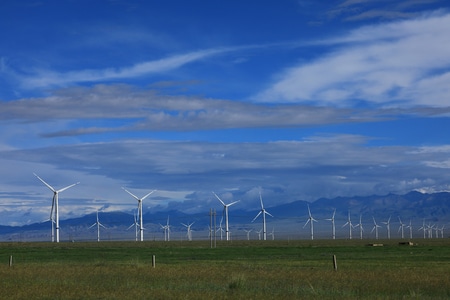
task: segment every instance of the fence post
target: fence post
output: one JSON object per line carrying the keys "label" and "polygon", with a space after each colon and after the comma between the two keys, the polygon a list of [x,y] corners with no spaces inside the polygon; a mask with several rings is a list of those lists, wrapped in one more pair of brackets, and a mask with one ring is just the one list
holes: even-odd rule
{"label": "fence post", "polygon": [[336,255],[333,255],[333,264],[334,270],[337,270],[337,264]]}
{"label": "fence post", "polygon": [[154,255],[152,255],[152,267],[155,268],[156,262],[156,256]]}
{"label": "fence post", "polygon": [[13,263],[13,257],[14,256],[10,255],[9,262],[9,267],[12,267]]}

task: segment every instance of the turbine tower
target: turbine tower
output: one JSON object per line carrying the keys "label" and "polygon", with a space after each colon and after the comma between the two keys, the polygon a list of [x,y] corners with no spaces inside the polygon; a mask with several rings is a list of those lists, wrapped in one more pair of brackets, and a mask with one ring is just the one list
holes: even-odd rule
{"label": "turbine tower", "polygon": [[311,236],[311,240],[315,239],[314,238],[314,233],[313,222],[317,222],[318,221],[313,218],[311,213],[310,210],[309,204],[307,204],[309,217],[308,218],[308,219],[303,227],[305,227],[309,222],[310,224]]}
{"label": "turbine tower", "polygon": [[[64,191],[80,183],[78,182],[76,183],[65,187],[61,189],[57,190],[56,190],[36,174],[34,173],[33,173],[37,178],[53,192],[52,206],[50,214],[50,220],[52,224],[52,243],[53,242],[55,241],[54,234],[54,232],[56,232],[56,242],[59,242],[59,199],[58,197],[59,193]],[[53,229],[53,225],[56,229],[54,230]],[[53,213],[54,215],[54,220],[53,217]]]}
{"label": "turbine tower", "polygon": [[413,231],[412,223],[411,218],[409,224],[407,227],[409,230],[409,234],[411,240],[413,237],[412,231]]}
{"label": "turbine tower", "polygon": [[360,213],[359,224],[358,224],[354,227],[359,227],[360,235],[360,239],[363,239],[363,231],[364,231],[362,223],[362,216]]}
{"label": "turbine tower", "polygon": [[88,229],[89,229],[95,226],[96,224],[97,226],[97,242],[101,241],[100,240],[100,226],[104,228],[105,229],[107,228],[102,224],[99,222],[98,211],[97,209],[96,216],[96,222],[89,227]]}
{"label": "turbine tower", "polygon": [[349,227],[349,239],[352,239],[352,231],[353,227],[350,217],[350,212],[348,212],[348,218],[347,222],[341,227],[344,227],[348,225]]}
{"label": "turbine tower", "polygon": [[399,230],[397,231],[401,231],[401,238],[404,239],[404,229],[405,225],[402,221],[400,217],[398,217],[400,223]]}
{"label": "turbine tower", "polygon": [[134,226],[135,228],[135,241],[138,241],[138,229],[139,225],[137,221],[137,217],[135,212],[134,217],[134,223],[130,225],[127,229],[128,230]]}
{"label": "turbine tower", "polygon": [[332,239],[334,240],[336,236],[335,233],[335,219],[336,207],[333,212],[332,218],[328,219],[325,219],[332,222]]}
{"label": "turbine tower", "polygon": [[143,200],[157,190],[154,190],[145,195],[144,197],[140,198],[139,198],[127,190],[123,187],[121,188],[124,189],[124,190],[138,201],[138,205],[139,223],[140,237],[140,241],[142,242],[144,238],[143,237],[143,230],[144,232],[143,223],[143,219],[142,204]]}
{"label": "turbine tower", "polygon": [[266,214],[272,217],[273,217],[270,213],[266,211],[263,205],[262,197],[260,191],[259,196],[260,194],[260,199],[261,209],[254,219],[251,221],[254,222],[258,217],[258,216],[262,214],[263,222],[263,240],[266,240],[267,235],[266,230],[266,220],[265,216]]}
{"label": "turbine tower", "polygon": [[377,224],[374,218],[373,216],[374,226],[371,232],[373,232],[375,229],[375,234],[377,241],[378,239],[378,228],[382,227],[381,226]]}
{"label": "turbine tower", "polygon": [[225,204],[219,197],[216,193],[212,192],[215,196],[222,204],[224,206],[225,220],[225,224],[226,240],[229,241],[230,239],[229,227],[228,216],[228,207],[240,201],[238,200],[228,204]]}
{"label": "turbine tower", "polygon": [[391,215],[388,220],[385,222],[382,223],[385,224],[387,229],[387,238],[390,239],[390,225]]}

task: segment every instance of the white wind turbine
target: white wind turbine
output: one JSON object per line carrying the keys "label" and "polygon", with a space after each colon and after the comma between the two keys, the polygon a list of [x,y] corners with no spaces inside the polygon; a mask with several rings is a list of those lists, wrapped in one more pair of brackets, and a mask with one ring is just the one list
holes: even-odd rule
{"label": "white wind turbine", "polygon": [[399,230],[397,231],[401,232],[401,238],[404,239],[404,229],[405,225],[402,221],[400,217],[398,217],[400,223]]}
{"label": "white wind turbine", "polygon": [[348,218],[347,222],[341,227],[344,227],[348,225],[349,227],[349,239],[352,239],[352,231],[353,227],[350,217],[350,211],[348,214]]}
{"label": "white wind turbine", "polygon": [[[56,190],[36,174],[34,173],[33,173],[37,178],[53,192],[52,206],[50,214],[50,219],[52,226],[52,243],[54,240],[54,233],[53,226],[55,227],[56,235],[56,242],[59,242],[59,199],[58,197],[59,193],[64,191],[80,183],[78,182],[76,183],[65,187],[61,189],[57,190]],[[53,213],[55,217],[53,220]]]}
{"label": "white wind turbine", "polygon": [[332,222],[332,239],[334,240],[336,236],[335,233],[335,219],[336,207],[333,212],[332,218],[328,219],[325,219]]}
{"label": "white wind turbine", "polygon": [[362,216],[360,213],[359,223],[354,227],[359,227],[360,237],[360,239],[363,239],[363,231],[364,231],[362,223]]}
{"label": "white wind turbine", "polygon": [[373,216],[374,226],[371,232],[373,232],[375,229],[375,234],[377,241],[379,236],[378,233],[378,228],[382,227],[381,226],[377,224],[374,218]]}
{"label": "white wind turbine", "polygon": [[412,222],[410,218],[409,225],[407,227],[409,230],[410,235],[409,233],[410,239],[414,238],[413,237],[412,231],[413,232]]}
{"label": "white wind turbine", "polygon": [[425,223],[425,219],[423,219],[423,223],[422,228],[421,226],[418,230],[420,231],[421,229],[423,232],[423,237],[425,240],[426,236],[426,232]]}
{"label": "white wind turbine", "polygon": [[256,231],[258,235],[258,240],[261,240],[261,235],[262,229],[258,230],[260,231]]}
{"label": "white wind turbine", "polygon": [[223,238],[223,233],[224,231],[222,227],[223,217],[223,215],[220,221],[219,226],[219,227],[216,231],[216,232],[219,231],[220,233],[220,240],[224,239]]}
{"label": "white wind turbine", "polygon": [[135,228],[135,241],[138,241],[138,231],[139,225],[137,221],[137,216],[135,212],[134,217],[134,223],[130,225],[127,229],[128,230],[134,226]]}
{"label": "white wind turbine", "polygon": [[143,230],[144,232],[143,223],[143,217],[142,204],[143,200],[157,190],[154,190],[145,195],[144,197],[140,198],[139,198],[129,191],[123,187],[121,188],[125,191],[138,201],[138,205],[139,223],[140,237],[140,241],[143,241],[144,239]]}
{"label": "white wind turbine", "polygon": [[97,209],[96,216],[96,222],[89,227],[88,229],[89,229],[95,226],[96,224],[97,226],[97,242],[101,241],[100,240],[100,227],[103,227],[105,229],[107,228],[102,224],[99,222],[98,211]]}
{"label": "white wind turbine", "polygon": [[387,238],[390,239],[390,225],[391,215],[388,220],[385,222],[382,223],[385,224],[387,229]]}
{"label": "white wind turbine", "polygon": [[170,232],[169,219],[169,215],[167,219],[166,225],[164,225],[164,226],[160,224],[161,227],[164,231],[164,240],[166,241],[170,241]]}
{"label": "white wind turbine", "polygon": [[193,222],[189,224],[180,223],[187,228],[187,237],[189,241],[192,241],[192,233],[191,226],[196,222]]}
{"label": "white wind turbine", "polygon": [[250,240],[250,234],[252,230],[253,229],[245,230],[244,228],[245,233],[246,231],[247,236],[247,240]]}
{"label": "white wind turbine", "polygon": [[309,204],[307,204],[309,217],[308,218],[308,219],[303,227],[305,227],[309,222],[310,224],[311,236],[311,240],[315,239],[314,238],[314,229],[313,222],[317,222],[317,220],[315,220],[312,216],[310,209]]}
{"label": "white wind turbine", "polygon": [[225,220],[225,224],[226,240],[229,241],[230,239],[229,227],[228,216],[228,207],[240,201],[238,200],[228,204],[226,204],[220,199],[216,193],[212,192],[215,196],[222,204],[224,206]]}
{"label": "white wind turbine", "polygon": [[262,214],[263,222],[263,240],[266,240],[266,235],[267,237],[266,230],[266,220],[265,216],[266,214],[273,217],[270,213],[266,211],[263,205],[262,197],[260,191],[260,199],[261,209],[254,219],[251,221],[254,222],[258,217],[258,216]]}
{"label": "white wind turbine", "polygon": [[274,240],[274,235],[275,237],[274,232],[274,228],[271,230],[273,231],[268,234],[272,236],[272,240]]}

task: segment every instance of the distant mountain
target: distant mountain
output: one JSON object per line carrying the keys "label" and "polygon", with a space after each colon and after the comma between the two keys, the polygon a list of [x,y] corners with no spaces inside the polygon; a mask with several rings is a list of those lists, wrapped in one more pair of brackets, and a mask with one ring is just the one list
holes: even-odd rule
{"label": "distant mountain", "polygon": [[[336,209],[336,220],[345,223],[350,212],[352,220],[357,220],[361,214],[367,224],[372,224],[372,217],[376,218],[379,222],[384,221],[391,217],[393,223],[398,223],[400,218],[406,223],[413,219],[416,224],[422,224],[423,220],[433,223],[447,224],[450,219],[450,193],[446,192],[429,194],[425,194],[417,192],[411,192],[404,195],[389,194],[384,196],[374,195],[369,196],[341,197],[330,199],[322,198],[310,203],[302,200],[265,208],[273,217],[268,216],[267,221],[274,225],[278,222],[291,223],[301,223],[300,227],[294,228],[302,228],[308,217],[308,204],[314,217],[318,220],[324,220],[331,217],[334,209]],[[161,230],[160,224],[166,224],[168,216],[172,231],[185,231],[183,224],[195,222],[195,230],[207,231],[210,223],[209,210],[199,214],[187,214],[174,209],[155,213],[147,213],[143,215],[147,237],[151,231],[153,236],[157,236]],[[16,227],[8,226],[0,226],[0,240],[10,240],[19,235],[25,239],[32,236],[36,239],[48,240],[50,233],[50,222],[43,222]],[[109,229],[110,236],[112,231],[119,232],[124,236],[133,237],[132,230],[126,231],[130,226],[134,224],[135,216],[129,213],[121,212],[99,212],[99,221]],[[86,229],[96,222],[96,212],[77,218],[69,219],[60,221],[60,226],[64,232],[69,231],[71,237],[83,237],[93,238],[95,229]],[[231,223],[239,229],[260,226],[261,220],[252,221],[260,210],[256,207],[255,210],[230,209],[229,215]],[[216,221],[217,226],[225,226],[221,210],[217,210]]]}

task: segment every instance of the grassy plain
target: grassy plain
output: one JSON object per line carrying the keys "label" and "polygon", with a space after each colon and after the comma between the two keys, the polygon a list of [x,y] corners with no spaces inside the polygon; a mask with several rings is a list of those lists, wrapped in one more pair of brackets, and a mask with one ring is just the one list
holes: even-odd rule
{"label": "grassy plain", "polygon": [[[399,246],[397,240],[379,241],[384,247],[368,247],[368,240],[302,241],[245,241],[217,242],[217,248],[211,249],[209,241],[197,242],[111,242],[89,243],[0,243],[0,289],[2,299],[412,299],[450,299],[450,239],[416,240],[416,246]],[[333,270],[332,255],[336,255],[338,270]],[[156,256],[156,266],[152,267],[152,255]],[[13,255],[13,265],[9,267],[9,257]]]}

